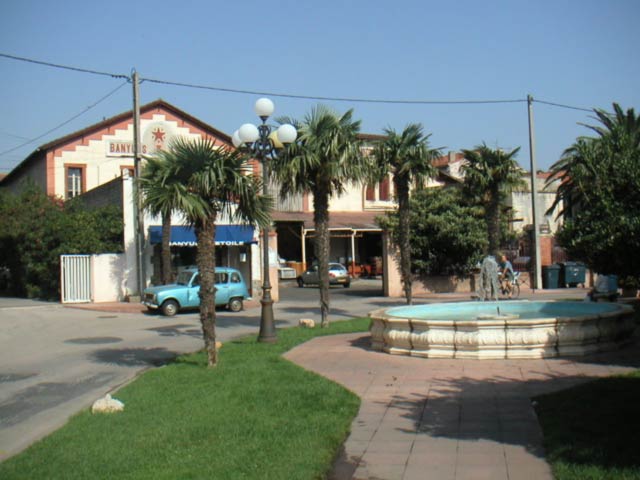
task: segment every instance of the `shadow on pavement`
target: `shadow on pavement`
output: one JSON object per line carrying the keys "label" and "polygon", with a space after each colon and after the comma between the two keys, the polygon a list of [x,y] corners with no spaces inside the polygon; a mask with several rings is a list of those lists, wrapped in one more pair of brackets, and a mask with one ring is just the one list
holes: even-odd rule
{"label": "shadow on pavement", "polygon": [[176,358],[180,354],[163,348],[124,348],[120,349],[102,349],[91,353],[92,360],[100,363],[111,364],[122,366],[160,366],[168,363]]}

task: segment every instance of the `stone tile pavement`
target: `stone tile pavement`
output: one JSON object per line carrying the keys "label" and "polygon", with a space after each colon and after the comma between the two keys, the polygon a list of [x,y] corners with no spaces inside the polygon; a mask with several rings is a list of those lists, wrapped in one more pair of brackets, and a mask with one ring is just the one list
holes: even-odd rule
{"label": "stone tile pavement", "polygon": [[443,479],[540,480],[553,478],[550,467],[545,461],[542,445],[542,434],[531,400],[533,396],[562,389],[598,377],[629,371],[640,367],[640,350],[637,343],[620,351],[573,359],[520,360],[491,360],[425,359],[390,355],[370,350],[368,334],[358,333],[318,338],[297,347],[285,355],[289,360],[342,384],[362,398],[361,408],[351,427],[351,432],[334,467],[331,480],[360,479],[408,480],[417,479]]}

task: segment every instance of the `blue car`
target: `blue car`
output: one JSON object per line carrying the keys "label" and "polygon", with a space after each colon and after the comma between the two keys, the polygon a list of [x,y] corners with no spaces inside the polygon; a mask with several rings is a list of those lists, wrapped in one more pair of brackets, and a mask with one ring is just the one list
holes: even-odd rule
{"label": "blue car", "polygon": [[[179,275],[175,284],[171,284],[145,288],[143,304],[151,311],[160,310],[165,316],[172,316],[182,309],[198,308],[200,304],[199,292],[200,288],[199,274],[196,269],[183,270]],[[250,298],[249,293],[241,273],[235,269],[224,267],[217,267],[215,271],[215,285],[216,289],[215,300],[216,306],[226,306],[230,311],[237,312],[243,310],[243,300]]]}

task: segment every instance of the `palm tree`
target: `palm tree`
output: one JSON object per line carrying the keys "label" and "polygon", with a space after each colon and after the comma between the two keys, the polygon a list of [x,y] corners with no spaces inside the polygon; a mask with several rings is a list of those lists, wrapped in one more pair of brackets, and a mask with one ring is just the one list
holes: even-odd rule
{"label": "palm tree", "polygon": [[[564,151],[561,158],[551,166],[547,185],[559,180],[556,198],[546,213],[550,213],[560,204],[564,207],[559,211],[558,216],[570,216],[575,210],[588,207],[594,195],[601,195],[601,188],[608,184],[612,169],[620,170],[620,162],[629,162],[640,148],[640,115],[636,116],[633,108],[624,111],[617,103],[613,103],[614,114],[610,114],[600,109],[593,109],[601,125],[583,125],[597,133],[597,137],[579,136],[574,143]],[[623,189],[616,193],[623,199],[636,194],[635,190],[627,191]]]}
{"label": "palm tree", "polygon": [[512,189],[524,185],[520,168],[515,159],[520,147],[508,152],[498,149],[491,149],[484,143],[473,150],[461,150],[468,163],[463,166],[466,192],[476,197],[485,207],[489,245],[489,253],[496,254],[500,246],[500,209],[507,195]]}
{"label": "palm tree", "polygon": [[180,209],[180,203],[185,197],[185,186],[177,180],[172,171],[174,166],[171,162],[171,158],[166,151],[161,151],[159,157],[148,157],[139,180],[140,192],[142,196],[142,206],[153,215],[160,216],[162,221],[161,262],[161,280],[164,285],[173,282],[170,246],[171,220],[172,213]]}
{"label": "palm tree", "polygon": [[597,119],[603,126],[598,126],[584,125],[588,128],[596,132],[600,138],[608,138],[616,145],[621,148],[638,148],[640,145],[640,115],[636,116],[633,108],[628,109],[626,114],[617,102],[612,104],[615,113],[611,114],[601,109],[594,109]]}
{"label": "palm tree", "polygon": [[432,176],[435,170],[431,162],[441,154],[440,149],[430,149],[428,140],[430,135],[424,135],[422,124],[408,124],[400,134],[389,128],[385,129],[386,139],[375,146],[373,153],[376,163],[376,174],[378,182],[391,174],[393,178],[398,205],[399,226],[398,235],[398,244],[400,251],[400,262],[402,283],[407,304],[412,305],[412,281],[411,268],[410,219],[409,195],[412,182],[418,188],[422,186],[425,180]]}
{"label": "palm tree", "polygon": [[328,327],[329,297],[329,282],[328,271],[330,240],[329,231],[329,200],[331,196],[343,194],[347,184],[362,181],[368,173],[368,162],[360,152],[360,143],[357,137],[361,122],[353,120],[353,109],[341,115],[323,106],[317,106],[300,122],[286,118],[279,119],[280,123],[292,123],[299,133],[297,142],[288,146],[273,161],[273,170],[275,178],[280,182],[282,195],[311,193],[313,195],[316,254],[318,261],[320,288],[321,326]]}
{"label": "palm tree", "polygon": [[176,181],[185,186],[180,191],[180,209],[189,223],[194,227],[198,243],[196,261],[200,276],[200,318],[209,366],[216,366],[217,360],[215,325],[216,321],[215,304],[215,241],[216,221],[222,217],[265,226],[270,222],[270,211],[273,203],[271,198],[260,195],[262,183],[259,177],[252,175],[253,170],[246,157],[240,151],[217,145],[209,138],[195,141],[179,138],[170,145],[169,149],[162,157],[172,165],[171,171]]}

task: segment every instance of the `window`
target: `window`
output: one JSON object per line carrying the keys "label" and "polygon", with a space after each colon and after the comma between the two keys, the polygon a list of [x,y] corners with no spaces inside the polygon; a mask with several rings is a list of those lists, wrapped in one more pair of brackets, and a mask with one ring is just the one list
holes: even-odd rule
{"label": "window", "polygon": [[374,185],[367,185],[365,191],[365,201],[373,203],[378,202],[388,202],[392,201],[392,186],[389,175],[382,180],[378,183]]}
{"label": "window", "polygon": [[81,165],[65,165],[66,189],[66,198],[69,199],[79,195],[83,193],[85,189],[85,168]]}
{"label": "window", "polygon": [[389,201],[390,199],[390,191],[389,178],[387,177],[380,182],[379,187],[379,200],[384,201]]}
{"label": "window", "polygon": [[218,284],[224,284],[228,283],[228,274],[226,273],[216,273],[215,276],[215,283]]}
{"label": "window", "polygon": [[231,283],[241,283],[240,275],[236,272],[233,272],[231,275]]}
{"label": "window", "polygon": [[135,170],[133,166],[120,166],[121,176],[127,176],[133,178],[135,175]]}
{"label": "window", "polygon": [[374,201],[376,200],[375,193],[375,186],[369,185],[368,185],[366,189],[366,197],[365,197],[367,201]]}

